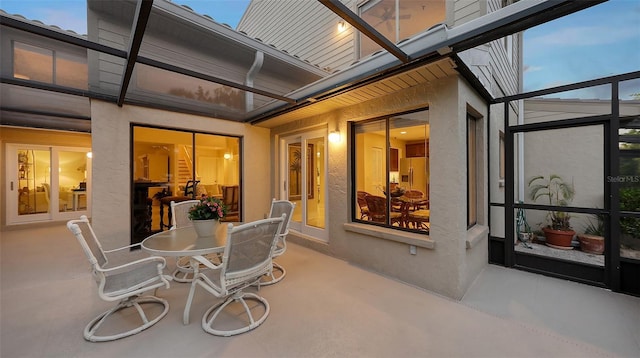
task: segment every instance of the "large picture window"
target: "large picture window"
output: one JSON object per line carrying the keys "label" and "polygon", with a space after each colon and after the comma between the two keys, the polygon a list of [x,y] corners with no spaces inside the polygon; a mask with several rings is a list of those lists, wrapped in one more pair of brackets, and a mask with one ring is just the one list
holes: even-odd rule
{"label": "large picture window", "polygon": [[354,199],[353,220],[372,224],[412,231],[428,233],[430,212],[429,203],[429,131],[428,110],[399,114],[388,117],[374,119],[353,124],[352,153],[355,171],[353,176]]}
{"label": "large picture window", "polygon": [[133,126],[132,179],[133,196],[132,217],[132,242],[140,241],[152,233],[169,229],[171,224],[169,219],[170,201],[181,201],[206,195],[221,199],[228,208],[228,217],[236,221],[240,221],[242,209],[240,206],[242,195],[240,172],[241,163],[240,138],[220,135],[138,126]]}

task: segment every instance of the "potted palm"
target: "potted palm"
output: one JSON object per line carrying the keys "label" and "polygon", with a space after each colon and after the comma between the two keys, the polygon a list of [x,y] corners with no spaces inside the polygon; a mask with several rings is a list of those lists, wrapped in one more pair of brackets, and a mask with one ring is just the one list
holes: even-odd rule
{"label": "potted palm", "polygon": [[593,215],[597,220],[595,224],[592,220],[590,220],[584,230],[584,233],[582,233],[577,236],[580,243],[580,248],[583,252],[593,254],[597,254],[599,255],[604,253],[604,217],[601,215]]}
{"label": "potted palm", "polygon": [[[566,183],[559,175],[551,174],[548,178],[541,176],[536,176],[530,179],[528,183],[530,198],[535,202],[541,198],[547,198],[549,206],[567,206],[574,198],[575,192],[572,184]],[[568,212],[552,210],[548,212],[547,217],[549,224],[542,228],[545,238],[545,243],[551,247],[563,249],[572,249],[571,243],[575,233],[572,229],[570,223],[571,216]]]}

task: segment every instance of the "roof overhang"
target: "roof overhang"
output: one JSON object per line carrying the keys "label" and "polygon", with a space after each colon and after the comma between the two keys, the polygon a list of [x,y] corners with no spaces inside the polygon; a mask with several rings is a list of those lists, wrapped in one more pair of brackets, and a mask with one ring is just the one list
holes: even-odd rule
{"label": "roof overhang", "polygon": [[374,54],[342,71],[332,74],[287,95],[296,100],[295,104],[280,106],[273,105],[267,112],[251,120],[250,123],[271,127],[271,125],[264,122],[295,110],[324,101],[344,93],[430,64],[452,55],[503,37],[584,9],[606,1],[607,0],[529,0],[521,1],[450,29],[443,24],[435,26],[399,44],[400,50],[408,55],[411,60],[405,64],[393,54],[386,51]]}

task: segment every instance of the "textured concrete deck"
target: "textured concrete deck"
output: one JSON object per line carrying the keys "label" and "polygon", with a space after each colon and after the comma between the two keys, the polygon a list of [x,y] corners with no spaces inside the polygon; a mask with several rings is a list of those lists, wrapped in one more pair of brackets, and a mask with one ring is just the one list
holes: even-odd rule
{"label": "textured concrete deck", "polygon": [[182,325],[182,312],[189,286],[174,282],[169,290],[160,290],[159,295],[169,300],[171,309],[168,315],[156,325],[137,335],[113,342],[91,343],[83,339],[82,332],[88,321],[111,306],[99,299],[84,256],[74,238],[63,225],[53,227],[1,232],[0,356],[5,357],[517,357],[640,357],[640,298],[613,293],[602,289],[490,265],[478,278],[460,303],[398,282],[294,244],[278,261],[289,270],[287,277],[276,285],[261,288],[260,292],[271,303],[271,314],[264,324],[251,332],[229,338],[214,337],[204,332],[199,325],[200,317],[216,299],[200,290],[196,293],[189,326]]}

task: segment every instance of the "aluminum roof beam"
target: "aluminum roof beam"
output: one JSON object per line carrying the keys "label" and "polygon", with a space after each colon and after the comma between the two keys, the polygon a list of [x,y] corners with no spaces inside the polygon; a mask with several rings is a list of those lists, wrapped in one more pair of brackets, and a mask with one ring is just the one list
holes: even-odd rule
{"label": "aluminum roof beam", "polygon": [[398,47],[366,22],[338,0],[317,0],[330,10],[359,30],[363,34],[372,40],[400,60],[401,62],[406,63],[410,61],[410,57]]}
{"label": "aluminum roof beam", "polygon": [[117,104],[120,107],[122,107],[129,84],[140,48],[146,27],[153,5],[153,0],[140,0],[137,3],[131,34],[132,33],[129,49],[127,53],[126,63],[123,72]]}

